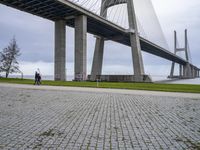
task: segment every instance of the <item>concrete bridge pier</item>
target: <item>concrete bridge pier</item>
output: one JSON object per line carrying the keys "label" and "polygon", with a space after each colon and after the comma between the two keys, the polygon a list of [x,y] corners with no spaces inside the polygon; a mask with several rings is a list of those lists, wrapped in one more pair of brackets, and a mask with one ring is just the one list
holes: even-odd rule
{"label": "concrete bridge pier", "polygon": [[195,69],[195,77],[199,77],[197,75],[197,69]]}
{"label": "concrete bridge pier", "polygon": [[183,67],[180,63],[179,68],[179,75],[181,79],[183,76]]}
{"label": "concrete bridge pier", "polygon": [[[104,50],[104,45],[105,41],[103,37],[98,37],[97,35],[96,40],[96,41],[94,53],[92,67],[90,80],[93,81],[95,81],[97,77],[97,75],[101,75],[102,73],[103,58]],[[101,16],[105,18],[107,17],[107,6],[108,8],[106,1],[107,0],[102,0],[101,4],[101,8],[100,15]]]}
{"label": "concrete bridge pier", "polygon": [[196,69],[195,67],[195,75],[196,79],[198,76],[198,72],[199,72],[197,67]]}
{"label": "concrete bridge pier", "polygon": [[196,77],[198,77],[198,69],[196,69]]}
{"label": "concrete bridge pier", "polygon": [[175,62],[172,62],[171,70],[170,73],[169,78],[173,78],[174,74]]}
{"label": "concrete bridge pier", "polygon": [[195,69],[192,65],[191,69],[192,67],[192,78],[195,78],[196,74],[195,76]]}
{"label": "concrete bridge pier", "polygon": [[144,82],[143,78],[144,74],[144,68],[142,56],[141,51],[141,47],[139,39],[138,29],[137,26],[135,10],[134,5],[132,0],[127,0],[127,4],[128,16],[129,24],[130,40],[132,53],[133,65],[135,80],[137,82]]}
{"label": "concrete bridge pier", "polygon": [[57,20],[59,21],[55,21],[55,55],[54,62],[55,60],[54,67],[54,77],[55,81],[65,81],[66,79],[66,67],[65,69],[66,61],[66,42],[66,33],[65,20]]}
{"label": "concrete bridge pier", "polygon": [[198,70],[196,68],[195,73],[197,79],[198,76]]}
{"label": "concrete bridge pier", "polygon": [[95,50],[94,52],[93,61],[91,75],[90,80],[95,81],[97,76],[97,75],[101,75],[102,73],[103,56],[104,52],[104,38],[100,37],[97,37],[96,40]]}
{"label": "concrete bridge pier", "polygon": [[192,67],[193,78],[196,78],[197,76],[197,68],[193,66]]}
{"label": "concrete bridge pier", "polygon": [[86,50],[87,40],[87,17],[83,15],[80,15],[75,17],[75,64],[74,68],[75,72],[74,75],[75,79],[73,80],[78,81],[85,81],[87,78],[87,54]]}
{"label": "concrete bridge pier", "polygon": [[193,68],[193,78],[197,77],[196,76],[196,71],[194,67]]}
{"label": "concrete bridge pier", "polygon": [[194,69],[192,65],[191,68],[191,78],[194,78]]}
{"label": "concrete bridge pier", "polygon": [[197,73],[198,71],[196,67],[195,70],[195,78],[199,77],[198,76]]}
{"label": "concrete bridge pier", "polygon": [[200,77],[200,70],[198,70],[197,73],[197,77]]}
{"label": "concrete bridge pier", "polygon": [[179,75],[178,76],[174,76],[175,63],[173,61],[172,64],[171,71],[169,77],[170,78],[178,78],[176,77],[181,78],[183,78],[184,74],[184,66],[180,64],[179,65]]}
{"label": "concrete bridge pier", "polygon": [[197,76],[197,72],[195,66],[194,68],[194,78],[198,77]]}
{"label": "concrete bridge pier", "polygon": [[184,66],[183,67],[183,78],[192,78],[192,69],[190,64],[188,63]]}

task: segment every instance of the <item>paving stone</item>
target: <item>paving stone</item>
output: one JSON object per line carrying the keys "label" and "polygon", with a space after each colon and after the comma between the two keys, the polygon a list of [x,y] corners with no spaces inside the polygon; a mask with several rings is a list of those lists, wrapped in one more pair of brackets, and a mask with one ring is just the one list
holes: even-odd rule
{"label": "paving stone", "polygon": [[55,149],[72,149],[76,150],[83,149],[98,150],[103,149],[107,150],[114,149],[112,150],[151,149],[198,149],[200,142],[200,99],[180,98],[161,96],[136,95],[92,92],[63,91],[47,90],[39,90],[23,89],[11,87],[0,87],[0,149]]}

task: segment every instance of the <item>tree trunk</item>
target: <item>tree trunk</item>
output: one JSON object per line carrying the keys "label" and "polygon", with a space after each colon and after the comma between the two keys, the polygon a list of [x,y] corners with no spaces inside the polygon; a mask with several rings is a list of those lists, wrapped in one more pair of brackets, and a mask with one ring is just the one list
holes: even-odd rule
{"label": "tree trunk", "polygon": [[9,72],[10,71],[6,71],[6,78],[8,78]]}
{"label": "tree trunk", "polygon": [[12,63],[13,60],[10,60],[9,66],[6,72],[6,77],[7,79],[10,72],[10,70]]}

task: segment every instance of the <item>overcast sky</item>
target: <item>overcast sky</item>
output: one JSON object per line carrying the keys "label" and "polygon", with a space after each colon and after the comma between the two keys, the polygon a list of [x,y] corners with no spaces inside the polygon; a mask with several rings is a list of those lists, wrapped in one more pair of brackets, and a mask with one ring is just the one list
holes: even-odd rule
{"label": "overcast sky", "polygon": [[[29,75],[34,74],[35,69],[40,68],[43,75],[53,75],[54,63],[53,65],[54,57],[54,23],[51,21],[26,13],[13,9],[3,5],[0,5],[0,50],[6,47],[14,35],[17,40],[18,44],[21,49],[20,63],[20,67],[24,74]],[[183,45],[184,35],[184,29],[188,29],[189,42],[193,63],[200,67],[200,36],[200,0],[165,0],[167,1],[159,0],[152,0],[153,5],[166,39],[168,43],[170,51],[173,51],[173,31],[176,29],[178,33],[178,37],[180,45]],[[130,48],[110,41],[107,41],[105,45],[104,61],[103,66],[103,74],[130,74],[133,72]],[[143,58],[145,66],[145,73],[153,75],[165,75],[169,74],[171,62],[149,54],[143,53]],[[67,50],[67,75],[73,75],[74,49],[74,30],[67,27],[67,41],[66,39],[67,46],[66,50]],[[88,35],[87,45],[88,53],[88,73],[90,73],[95,41],[93,35]],[[157,36],[155,28],[153,29],[148,29],[150,37],[152,35]],[[146,19],[140,20],[145,31],[149,28],[145,22]],[[142,0],[135,0],[136,3]],[[139,11],[143,9],[138,8]],[[144,7],[143,11],[145,11]],[[155,23],[155,19],[153,19]]]}

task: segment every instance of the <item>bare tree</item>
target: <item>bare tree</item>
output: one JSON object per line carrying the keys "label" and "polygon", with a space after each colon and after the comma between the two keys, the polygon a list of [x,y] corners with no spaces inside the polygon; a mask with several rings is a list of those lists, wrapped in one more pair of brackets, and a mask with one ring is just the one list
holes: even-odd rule
{"label": "bare tree", "polygon": [[6,74],[6,78],[8,77],[10,73],[20,72],[19,68],[19,64],[17,60],[17,59],[21,54],[20,55],[20,50],[18,46],[15,38],[13,38],[10,42],[8,46],[9,47],[4,48],[2,52],[0,52],[0,72],[5,72]]}

